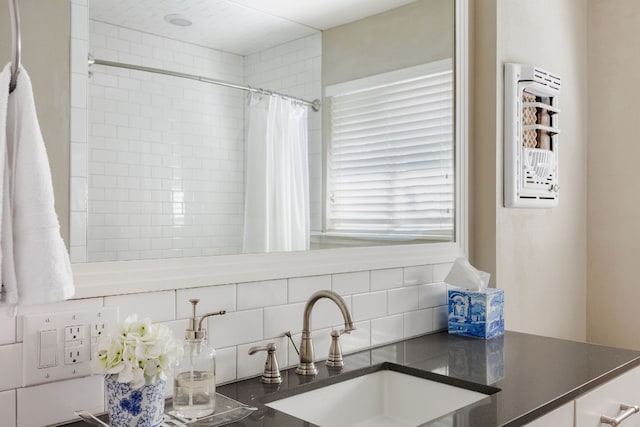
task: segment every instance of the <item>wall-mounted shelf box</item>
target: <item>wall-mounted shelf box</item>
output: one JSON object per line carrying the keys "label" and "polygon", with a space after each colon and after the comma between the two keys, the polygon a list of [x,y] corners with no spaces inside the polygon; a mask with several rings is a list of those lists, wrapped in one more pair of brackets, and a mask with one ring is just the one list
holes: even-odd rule
{"label": "wall-mounted shelf box", "polygon": [[559,173],[558,153],[559,145],[559,116],[558,99],[560,91],[560,77],[534,66],[507,63],[505,67],[504,174],[504,207],[543,208],[557,206],[559,187],[558,181]]}

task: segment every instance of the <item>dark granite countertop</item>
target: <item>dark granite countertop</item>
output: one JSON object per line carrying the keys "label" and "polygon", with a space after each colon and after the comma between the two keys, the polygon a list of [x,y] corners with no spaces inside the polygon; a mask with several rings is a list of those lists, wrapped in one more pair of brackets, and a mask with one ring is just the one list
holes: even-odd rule
{"label": "dark granite countertop", "polygon": [[[479,385],[478,390],[492,385],[500,390],[479,401],[423,426],[487,427],[498,426],[521,426],[574,399],[580,395],[640,364],[640,352],[513,332],[487,340],[459,337],[440,332],[345,356],[345,368],[339,373],[329,372],[322,361],[317,363],[319,374],[315,377],[301,377],[291,369],[282,371],[283,383],[279,386],[263,385],[257,377],[217,387],[219,393],[258,408],[252,415],[232,426],[241,427],[307,427],[311,424],[266,407],[265,403],[305,391],[355,375],[356,371],[389,362],[413,369],[444,375],[451,381],[461,380]],[[87,424],[73,423],[79,427]]]}

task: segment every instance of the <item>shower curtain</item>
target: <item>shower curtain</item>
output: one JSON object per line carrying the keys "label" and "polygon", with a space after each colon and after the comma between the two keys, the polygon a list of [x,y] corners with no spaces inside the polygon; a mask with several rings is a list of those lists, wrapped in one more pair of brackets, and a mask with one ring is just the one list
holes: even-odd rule
{"label": "shower curtain", "polygon": [[309,248],[310,232],[308,150],[307,108],[293,101],[272,95],[250,94],[249,103],[248,130],[245,154],[245,200],[243,246],[243,253],[307,250]]}

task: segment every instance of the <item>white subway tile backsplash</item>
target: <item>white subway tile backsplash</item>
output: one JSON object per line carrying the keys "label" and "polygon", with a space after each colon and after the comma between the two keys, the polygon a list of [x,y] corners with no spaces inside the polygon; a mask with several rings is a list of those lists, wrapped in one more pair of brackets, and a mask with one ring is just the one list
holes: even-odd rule
{"label": "white subway tile backsplash", "polygon": [[374,292],[355,295],[352,296],[352,315],[355,321],[365,320],[387,316],[387,291],[381,291],[379,292]]}
{"label": "white subway tile backsplash", "polygon": [[375,346],[403,339],[404,335],[403,319],[404,315],[402,314],[393,316],[371,320],[371,345]]}
{"label": "white subway tile backsplash", "polygon": [[433,308],[433,330],[435,331],[446,330],[448,327],[448,305]]}
{"label": "white subway tile backsplash", "polygon": [[270,306],[287,304],[287,280],[278,280],[258,282],[241,283],[237,285],[237,306],[238,310],[266,307]]}
{"label": "white subway tile backsplash", "polygon": [[199,299],[197,306],[197,312],[198,316],[211,312],[216,312],[222,310],[229,312],[236,311],[236,285],[221,285],[217,286],[203,287],[177,290],[176,295],[177,308],[176,315],[177,318],[187,318],[192,317],[192,304],[188,301],[191,299]]}
{"label": "white subway tile backsplash", "polygon": [[[111,199],[114,203],[107,212],[90,213],[112,213],[130,248],[101,252],[99,243],[88,249],[89,261],[112,259],[125,260],[138,257],[161,257],[194,256],[239,253],[241,227],[233,227],[235,216],[242,213],[243,198],[239,196],[232,206],[219,202],[228,195],[241,195],[243,191],[242,153],[244,93],[218,86],[147,73],[96,66],[90,82],[90,117],[97,117],[90,127],[90,150],[109,147],[116,158],[103,157],[104,151],[92,157],[90,168],[103,174],[101,180],[92,179],[89,186],[117,190],[140,190],[136,193],[128,191],[124,197]],[[216,77],[242,82],[244,74],[242,57],[106,24],[91,21],[92,33],[99,37],[91,37],[91,48],[96,57]],[[134,202],[145,203],[144,197],[151,189],[166,195],[145,213],[159,215],[166,211],[174,214],[170,223],[155,225],[171,234],[171,226],[179,226],[183,235],[146,236],[145,241],[138,241],[145,236],[132,235],[138,225],[130,221],[139,208]],[[212,169],[224,174],[224,180],[214,187],[199,184],[211,179]],[[100,193],[89,191],[90,206],[102,207]],[[185,148],[185,153],[170,158],[171,146]],[[220,221],[218,227],[202,227],[214,218]],[[179,191],[185,199],[178,203],[170,198]],[[223,215],[215,215],[221,207],[231,210]],[[172,186],[163,186],[161,179],[171,179]],[[111,234],[94,238],[105,240],[117,237]],[[106,222],[104,226],[114,226],[115,222]],[[125,167],[115,167],[116,160]],[[196,154],[195,148],[206,148]],[[101,116],[92,113],[110,113]],[[193,240],[197,235],[199,244]]]}
{"label": "white subway tile backsplash", "polygon": [[420,310],[404,313],[404,338],[412,337],[428,333],[433,331],[433,309],[423,309],[425,310]]}
{"label": "white subway tile backsplash", "polygon": [[369,321],[365,321],[361,322],[356,322],[354,325],[356,329],[348,334],[343,334],[340,339],[340,342],[343,354],[351,353],[369,348],[371,345],[371,327]]}
{"label": "white subway tile backsplash", "polygon": [[331,275],[322,275],[320,276],[313,276],[293,278],[288,280],[288,302],[290,303],[306,301],[315,291],[326,289],[331,289]]}
{"label": "white subway tile backsplash", "polygon": [[433,267],[430,265],[424,265],[422,266],[413,266],[404,268],[404,285],[407,286],[431,283],[433,282]]}
{"label": "white subway tile backsplash", "polygon": [[238,370],[237,374],[238,378],[244,378],[261,375],[264,370],[265,363],[267,355],[267,351],[261,351],[249,356],[248,352],[251,347],[261,347],[271,343],[276,344],[276,358],[280,368],[288,367],[288,338],[283,337],[260,341],[238,346],[237,351],[237,364]]}
{"label": "white subway tile backsplash", "polygon": [[104,306],[118,306],[120,319],[124,319],[131,314],[137,314],[139,319],[150,318],[152,322],[163,322],[170,321],[175,319],[176,306],[175,291],[165,291],[161,292],[156,292],[132,294],[105,297]]}
{"label": "white subway tile backsplash", "polygon": [[237,378],[237,346],[219,349],[216,349],[216,381],[218,384],[232,381]]}
{"label": "white subway tile backsplash", "polygon": [[22,343],[17,343],[15,344],[9,344],[0,346],[0,364],[2,371],[2,375],[0,375],[0,391],[10,390],[22,386]]}
{"label": "white subway tile backsplash", "polygon": [[263,339],[263,310],[260,309],[235,312],[231,312],[221,316],[213,316],[208,319],[208,331],[207,333],[209,341],[214,348],[219,348],[226,347],[253,342]]}
{"label": "white subway tile backsplash", "polygon": [[10,344],[16,342],[16,317],[8,315],[7,310],[0,310],[0,345],[6,344]]}
{"label": "white subway tile backsplash", "polygon": [[445,283],[436,283],[434,284],[428,284],[419,286],[419,308],[428,308],[432,307],[441,306],[447,304],[447,291]]}
{"label": "white subway tile backsplash", "polygon": [[39,427],[75,419],[74,410],[86,408],[97,409],[104,408],[104,380],[102,376],[92,376],[82,378],[17,389],[17,423],[19,427]]}
{"label": "white subway tile backsplash", "polygon": [[360,293],[368,292],[370,288],[369,279],[369,271],[363,271],[359,272],[341,273],[332,275],[332,289],[342,296]]}
{"label": "white subway tile backsplash", "polygon": [[266,339],[281,336],[284,332],[289,331],[296,333],[302,331],[303,318],[303,314],[305,303],[298,303],[296,304],[291,304],[264,308],[264,335]]}
{"label": "white subway tile backsplash", "polygon": [[371,287],[371,291],[375,291],[379,290],[390,289],[399,287],[403,285],[403,268],[394,268],[392,269],[374,270],[370,272]]}
{"label": "white subway tile backsplash", "polygon": [[418,287],[406,287],[390,290],[388,292],[388,314],[396,314],[419,309],[419,292]]}
{"label": "white subway tile backsplash", "polygon": [[0,392],[0,412],[2,419],[2,423],[3,427],[16,427],[16,390],[10,390],[8,391]]}
{"label": "white subway tile backsplash", "polygon": [[452,267],[453,263],[445,263],[443,264],[434,264],[433,267],[433,281],[436,282],[442,282],[448,274]]}

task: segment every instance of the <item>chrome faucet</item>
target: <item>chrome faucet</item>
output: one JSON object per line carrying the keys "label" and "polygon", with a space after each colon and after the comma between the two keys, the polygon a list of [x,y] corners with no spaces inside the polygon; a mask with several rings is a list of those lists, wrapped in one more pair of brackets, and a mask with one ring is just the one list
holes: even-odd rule
{"label": "chrome faucet", "polygon": [[313,307],[318,300],[322,298],[327,298],[333,301],[338,307],[343,315],[345,328],[344,332],[348,333],[355,330],[351,316],[344,300],[335,292],[328,290],[321,290],[314,293],[308,300],[305,306],[303,318],[303,328],[299,354],[300,360],[295,372],[302,375],[316,375],[318,371],[314,363],[314,352],[311,331],[310,319]]}

